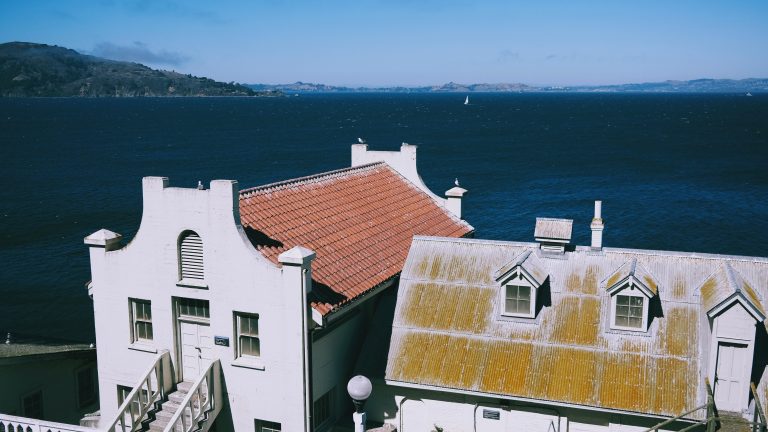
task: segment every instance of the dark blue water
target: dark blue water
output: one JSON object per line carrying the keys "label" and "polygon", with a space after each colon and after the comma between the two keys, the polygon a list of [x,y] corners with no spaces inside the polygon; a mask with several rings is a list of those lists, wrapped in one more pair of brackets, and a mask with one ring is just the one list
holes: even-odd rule
{"label": "dark blue water", "polygon": [[462,104],[465,95],[318,95],[280,98],[76,99],[0,99],[0,158],[2,162],[0,198],[0,328],[88,340],[93,338],[92,308],[83,284],[90,279],[87,249],[81,240],[103,226],[131,238],[139,225],[141,209],[140,178],[149,175],[169,176],[172,185],[189,187],[217,178],[237,179],[245,187],[348,166],[351,143],[364,136],[372,149],[396,150],[403,141],[418,145],[419,170],[427,185],[440,194],[451,187],[456,176],[469,191],[464,204],[466,218],[476,229],[478,238],[532,241],[535,216],[574,218],[574,243],[587,245],[593,200],[603,199],[606,246],[768,256],[768,95],[682,95],[476,94],[468,107]]}

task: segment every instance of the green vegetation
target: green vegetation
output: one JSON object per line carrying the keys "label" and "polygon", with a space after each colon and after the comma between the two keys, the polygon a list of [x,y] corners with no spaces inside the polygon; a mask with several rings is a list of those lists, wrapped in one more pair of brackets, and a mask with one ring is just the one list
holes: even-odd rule
{"label": "green vegetation", "polygon": [[137,63],[109,60],[81,54],[73,50],[50,45],[19,42],[0,44],[0,96],[7,97],[126,97],[149,96],[275,96],[281,93],[273,91],[256,91],[239,84],[218,82],[207,78],[178,73],[174,71],[155,70]]}

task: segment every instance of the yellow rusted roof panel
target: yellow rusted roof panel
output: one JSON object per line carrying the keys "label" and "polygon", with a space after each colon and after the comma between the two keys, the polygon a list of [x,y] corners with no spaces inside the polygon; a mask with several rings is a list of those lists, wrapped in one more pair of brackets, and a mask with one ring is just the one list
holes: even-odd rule
{"label": "yellow rusted roof panel", "polygon": [[[744,294],[761,306],[768,289],[768,260],[686,254],[607,249],[597,254],[582,248],[551,259],[539,253],[537,244],[415,237],[401,277],[386,373],[387,380],[498,395],[671,416],[703,404],[705,395],[700,351],[705,338],[699,336],[704,307],[727,291],[728,277],[714,270],[731,264]],[[637,263],[635,275],[656,292],[661,311],[651,318],[648,333],[610,331],[610,298],[604,287],[622,265],[630,261]],[[500,316],[501,288],[493,276],[528,251],[549,280],[539,295],[546,300],[535,320],[511,319]],[[768,387],[761,381],[761,394],[768,394]]]}

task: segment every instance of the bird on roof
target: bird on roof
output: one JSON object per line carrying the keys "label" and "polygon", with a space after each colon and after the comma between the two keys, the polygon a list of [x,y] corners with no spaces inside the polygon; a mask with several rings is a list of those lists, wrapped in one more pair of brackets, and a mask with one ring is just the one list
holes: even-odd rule
{"label": "bird on roof", "polygon": [[200,190],[204,190],[204,186],[201,181],[198,181],[197,189]]}
{"label": "bird on roof", "polygon": [[367,143],[366,142],[363,138],[358,137],[358,139],[357,137],[358,143],[363,144]]}
{"label": "bird on roof", "polygon": [[459,178],[455,178],[455,183],[454,181],[455,186],[459,187],[460,185],[458,179]]}

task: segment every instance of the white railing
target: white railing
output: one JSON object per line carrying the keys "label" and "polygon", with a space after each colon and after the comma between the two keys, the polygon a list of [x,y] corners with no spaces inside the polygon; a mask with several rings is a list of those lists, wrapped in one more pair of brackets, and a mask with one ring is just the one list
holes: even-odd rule
{"label": "white railing", "polygon": [[213,420],[218,414],[222,407],[221,370],[220,360],[217,359],[209,365],[205,372],[194,383],[178,409],[165,428],[163,432],[191,432],[197,430],[201,421],[208,419]]}
{"label": "white railing", "polygon": [[125,398],[111,424],[105,431],[110,432],[127,432],[141,429],[141,422],[156,403],[165,399],[166,391],[172,388],[173,380],[170,366],[171,362],[169,351],[159,353],[152,365]]}
{"label": "white railing", "polygon": [[0,413],[0,431],[7,432],[94,432],[97,430],[87,427],[46,421],[8,415]]}

